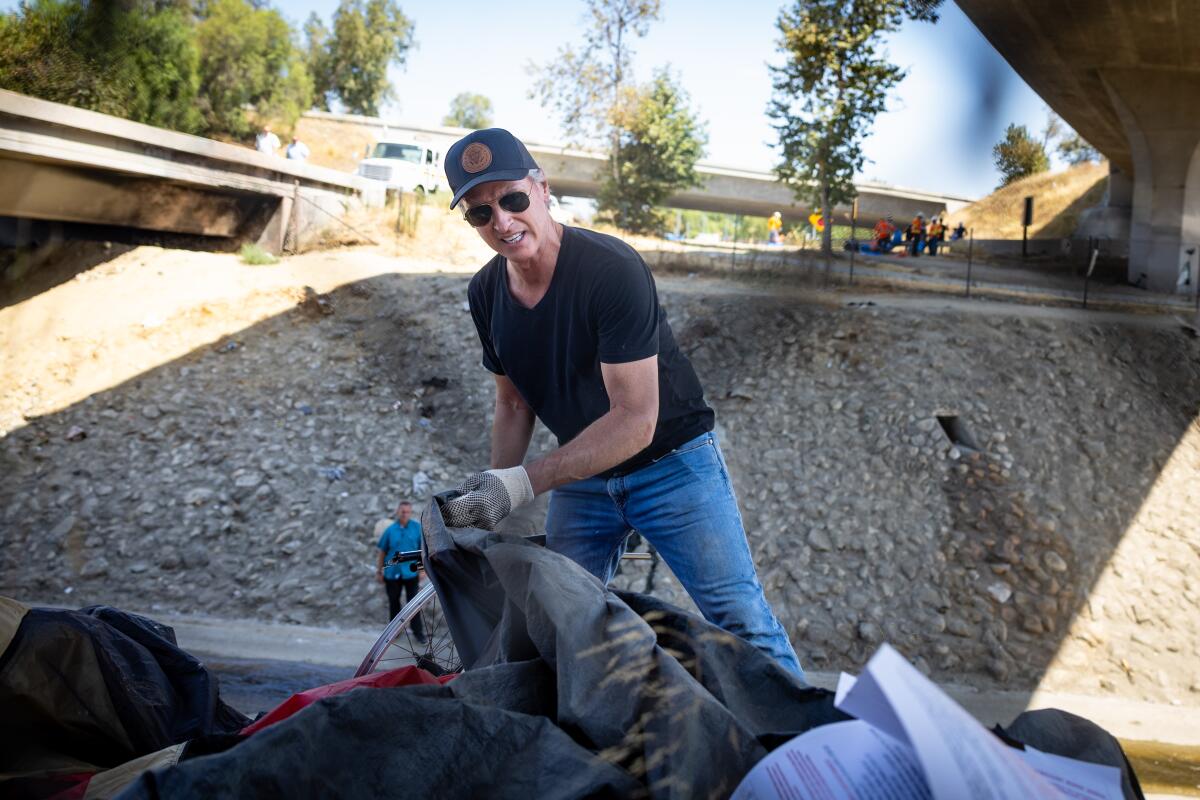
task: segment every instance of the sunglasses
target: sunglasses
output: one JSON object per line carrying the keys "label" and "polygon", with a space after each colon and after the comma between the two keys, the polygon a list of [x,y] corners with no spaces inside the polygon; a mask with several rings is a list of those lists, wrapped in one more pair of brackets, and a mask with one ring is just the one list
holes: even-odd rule
{"label": "sunglasses", "polygon": [[[510,213],[519,213],[527,210],[530,204],[529,194],[523,191],[516,191],[504,195],[496,201],[500,208]],[[486,225],[491,221],[493,214],[492,204],[482,204],[474,206],[464,211],[464,218],[471,226],[478,227]]]}

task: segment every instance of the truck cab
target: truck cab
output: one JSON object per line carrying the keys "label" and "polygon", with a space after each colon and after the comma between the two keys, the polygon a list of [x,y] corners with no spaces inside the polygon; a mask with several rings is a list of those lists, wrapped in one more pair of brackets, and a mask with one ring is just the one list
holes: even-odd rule
{"label": "truck cab", "polygon": [[386,184],[388,191],[427,193],[438,192],[444,181],[440,152],[426,145],[406,140],[383,139],[368,149],[366,156],[358,165],[357,175]]}

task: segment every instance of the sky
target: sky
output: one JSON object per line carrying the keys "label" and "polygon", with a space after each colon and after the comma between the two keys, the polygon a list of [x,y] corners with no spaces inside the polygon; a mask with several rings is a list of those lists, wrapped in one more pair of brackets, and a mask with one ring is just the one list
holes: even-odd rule
{"label": "sky", "polygon": [[[908,71],[865,140],[866,163],[859,178],[972,198],[987,195],[1000,181],[990,153],[1009,123],[1023,124],[1036,133],[1046,122],[1046,107],[950,0],[945,1],[938,24],[908,23],[887,42],[891,60]],[[382,109],[381,117],[416,125],[439,125],[455,95],[464,92],[481,93],[493,102],[493,123],[533,142],[562,142],[558,121],[527,94],[532,82],[528,66],[550,62],[563,44],[581,44],[585,7],[583,0],[513,0],[502,2],[475,0],[397,0],[405,14],[415,22],[416,47],[408,52],[406,64],[389,71],[397,98]],[[634,67],[637,81],[648,80],[655,69],[668,65],[688,94],[708,133],[706,163],[768,171],[776,163],[775,134],[765,113],[771,92],[767,62],[777,62],[775,21],[783,0],[662,0],[662,13],[645,38],[635,41]],[[274,0],[274,5],[298,28],[313,11],[329,24],[339,0]],[[17,0],[0,0],[0,10],[13,10]]]}
{"label": "sky", "polygon": [[[938,24],[908,23],[888,41],[889,57],[908,72],[866,140],[863,179],[975,198],[988,194],[1000,182],[990,152],[1011,121],[1038,132],[1045,123],[1046,107],[952,2],[946,1]],[[390,73],[397,97],[380,115],[412,124],[439,124],[458,92],[481,93],[493,102],[495,125],[511,129],[518,137],[549,144],[563,140],[557,121],[527,94],[532,81],[526,66],[550,62],[563,44],[581,44],[585,7],[582,0],[535,0],[501,3],[472,0],[399,0],[403,12],[415,22],[416,49],[409,52],[406,65]],[[648,80],[655,69],[669,64],[708,127],[707,163],[769,171],[776,161],[775,134],[765,113],[771,92],[768,61],[777,62],[775,22],[782,0],[743,0],[737,3],[708,0],[663,0],[661,17],[635,45],[634,67],[638,81]],[[313,11],[329,23],[338,0],[294,0],[276,4],[297,26]]]}

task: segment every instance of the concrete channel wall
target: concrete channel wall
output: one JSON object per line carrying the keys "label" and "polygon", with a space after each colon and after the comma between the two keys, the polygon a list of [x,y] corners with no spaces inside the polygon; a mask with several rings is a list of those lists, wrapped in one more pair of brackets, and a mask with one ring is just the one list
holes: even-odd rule
{"label": "concrete channel wall", "polygon": [[338,225],[337,218],[358,205],[383,202],[376,185],[357,176],[263,154],[248,148],[163,129],[0,90],[0,216],[131,228],[212,237],[232,243],[254,242],[277,253],[288,239],[298,244],[328,227]]}

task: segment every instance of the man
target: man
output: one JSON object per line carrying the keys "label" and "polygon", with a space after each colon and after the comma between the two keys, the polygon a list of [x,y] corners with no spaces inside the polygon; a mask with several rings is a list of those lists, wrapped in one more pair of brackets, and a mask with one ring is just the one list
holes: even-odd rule
{"label": "man", "polygon": [[[419,573],[411,561],[393,565],[384,565],[399,553],[420,550],[422,541],[420,522],[412,518],[412,504],[403,500],[396,509],[396,520],[384,530],[378,541],[376,580],[384,584],[389,605],[389,621],[394,618],[401,608],[400,600],[401,590],[405,592],[407,601],[413,600],[419,588],[420,581]],[[419,642],[424,642],[424,634],[420,616],[416,616],[412,625],[412,632]]]}
{"label": "man", "polygon": [[936,256],[940,242],[944,239],[944,226],[939,217],[934,217],[930,222],[928,227],[927,238],[928,251],[931,256]]}
{"label": "man", "polygon": [[911,249],[911,255],[915,257],[920,255],[921,250],[924,244],[925,222],[923,213],[918,213],[910,225],[912,246]]}
{"label": "man", "polygon": [[306,161],[310,155],[310,149],[294,135],[286,151],[286,159],[291,160]]}
{"label": "man", "polygon": [[892,238],[895,231],[895,227],[893,223],[893,218],[890,213],[885,219],[881,218],[874,227],[873,235],[875,240],[875,251],[883,253],[890,251]]}
{"label": "man", "polygon": [[[494,374],[496,391],[490,470],[471,475],[442,509],[449,526],[492,528],[515,508],[550,490],[546,546],[569,557],[606,583],[614,576],[628,536],[634,529],[658,550],[708,620],[758,646],[802,679],[803,674],[786,634],[767,604],[753,564],[733,490],[713,429],[714,417],[691,364],[679,349],[658,299],[653,278],[637,252],[616,238],[556,223],[549,215],[550,192],[544,176],[522,143],[505,130],[489,129],[470,133],[449,150],[444,163],[453,194],[451,209],[463,201],[465,218],[497,254],[469,283],[469,305],[482,345],[482,365]],[[523,466],[536,416],[557,436],[559,448]]]}
{"label": "man", "polygon": [[783,225],[781,212],[775,211],[767,221],[767,226],[769,235],[768,244],[776,245],[781,243],[781,233]]}
{"label": "man", "polygon": [[270,125],[264,125],[262,130],[256,137],[255,147],[258,152],[274,156],[281,145],[279,138],[272,131]]}

